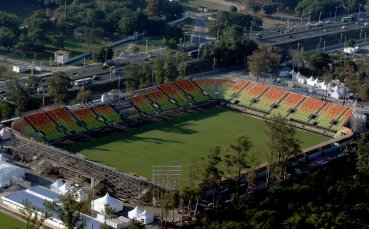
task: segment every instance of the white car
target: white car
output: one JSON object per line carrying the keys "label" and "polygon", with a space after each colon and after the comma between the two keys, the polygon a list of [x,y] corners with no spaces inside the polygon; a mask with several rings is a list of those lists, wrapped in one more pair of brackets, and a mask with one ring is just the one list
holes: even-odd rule
{"label": "white car", "polygon": [[369,22],[365,22],[364,24],[365,26],[369,25]]}

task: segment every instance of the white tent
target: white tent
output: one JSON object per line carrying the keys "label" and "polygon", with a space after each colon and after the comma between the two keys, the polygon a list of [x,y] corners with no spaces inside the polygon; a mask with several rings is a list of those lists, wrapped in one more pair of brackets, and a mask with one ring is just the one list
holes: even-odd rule
{"label": "white tent", "polygon": [[154,216],[145,209],[142,213],[137,216],[137,218],[141,223],[145,224],[149,224],[153,222],[154,220]]}
{"label": "white tent", "polygon": [[70,184],[66,183],[64,184],[58,188],[58,193],[60,194],[64,194],[71,188]]}
{"label": "white tent", "polygon": [[319,84],[321,83],[319,79],[317,78],[313,81],[313,85],[311,86],[318,87]]}
{"label": "white tent", "polygon": [[10,185],[10,179],[13,177],[25,178],[25,173],[24,169],[9,163],[2,161],[0,161],[0,168],[1,182],[0,187],[6,187]]}
{"label": "white tent", "polygon": [[0,154],[0,161],[4,161],[4,162],[8,161],[8,158],[6,157],[2,154]]}
{"label": "white tent", "polygon": [[76,195],[77,193],[77,200],[78,202],[87,201],[88,197],[88,193],[87,195],[82,189],[78,189],[80,190],[77,190]]}
{"label": "white tent", "polygon": [[11,134],[10,130],[6,129],[8,128],[4,128],[0,130],[0,135],[2,139],[3,140],[7,140],[11,138]]}
{"label": "white tent", "polygon": [[314,86],[314,82],[315,80],[313,76],[312,76],[308,79],[307,80],[307,84],[311,86]]}
{"label": "white tent", "polygon": [[93,210],[97,212],[104,213],[105,209],[105,205],[108,205],[116,212],[123,210],[123,202],[110,196],[107,192],[105,196],[98,199],[94,200],[91,201],[91,206]]}
{"label": "white tent", "polygon": [[10,179],[5,176],[1,174],[0,175],[0,188],[2,188],[10,186]]}
{"label": "white tent", "polygon": [[58,189],[65,184],[60,180],[58,180],[56,181],[50,185],[50,190],[51,190],[58,193],[59,191]]}
{"label": "white tent", "polygon": [[290,72],[290,73],[293,79],[295,77],[297,73],[293,70],[295,69],[292,69]]}
{"label": "white tent", "polygon": [[138,215],[142,214],[143,212],[136,206],[134,209],[128,212],[128,218],[131,219],[136,219]]}

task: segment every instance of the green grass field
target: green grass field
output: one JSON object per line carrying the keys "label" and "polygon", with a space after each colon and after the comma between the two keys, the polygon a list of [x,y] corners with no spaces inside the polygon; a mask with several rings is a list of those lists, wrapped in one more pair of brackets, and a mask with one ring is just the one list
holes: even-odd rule
{"label": "green grass field", "polygon": [[7,229],[21,229],[25,228],[25,223],[24,223],[20,221],[15,218],[9,216],[5,214],[0,212],[0,228]]}
{"label": "green grass field", "polygon": [[[257,157],[261,162],[265,161],[267,149],[267,137],[265,132],[266,126],[263,120],[253,118],[241,113],[227,110],[217,107],[190,114],[171,120],[142,126],[125,131],[112,133],[99,138],[75,144],[65,147],[68,151],[83,153],[88,159],[100,162],[114,167],[124,172],[132,172],[142,175],[151,179],[151,173],[152,165],[183,165],[185,173],[190,160],[199,161],[201,157],[206,156],[210,148],[216,145],[219,145],[225,148],[234,141],[235,138],[241,135],[248,135],[254,145],[252,150],[258,149],[262,153]],[[302,142],[302,148],[305,148],[329,139],[326,137],[309,132],[297,130],[297,136]]]}

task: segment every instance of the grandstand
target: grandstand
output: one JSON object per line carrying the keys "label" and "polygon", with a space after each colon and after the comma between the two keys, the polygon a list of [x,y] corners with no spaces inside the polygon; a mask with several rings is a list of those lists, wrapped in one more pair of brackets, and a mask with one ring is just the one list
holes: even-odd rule
{"label": "grandstand", "polygon": [[23,118],[12,123],[12,127],[23,135],[36,140],[50,142],[66,139],[76,134],[86,133],[121,124],[128,124],[141,119],[159,115],[163,112],[175,110],[194,105],[199,106],[203,103],[209,101],[218,102],[216,101],[228,102],[228,107],[256,116],[264,118],[269,118],[274,115],[279,114],[288,119],[295,126],[332,136],[345,125],[352,114],[352,109],[344,106],[327,102],[276,88],[270,87],[254,82],[243,81],[237,82],[231,80],[209,79],[193,80],[183,79],[177,81],[131,92],[118,96],[107,104],[91,104],[87,106],[76,106],[60,108],[28,115]]}

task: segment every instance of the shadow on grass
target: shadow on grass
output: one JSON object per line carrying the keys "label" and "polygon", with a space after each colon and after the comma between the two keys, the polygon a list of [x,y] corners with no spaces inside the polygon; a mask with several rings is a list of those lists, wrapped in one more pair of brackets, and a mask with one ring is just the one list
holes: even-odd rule
{"label": "shadow on grass", "polygon": [[139,127],[129,129],[125,131],[113,132],[106,135],[100,138],[92,138],[92,139],[63,147],[62,148],[72,152],[79,152],[85,149],[93,149],[107,152],[111,150],[101,147],[102,145],[109,144],[113,142],[131,143],[134,142],[145,142],[157,144],[176,143],[180,144],[185,142],[175,140],[165,139],[160,137],[158,132],[158,136],[152,137],[144,137],[139,135],[148,131],[158,131],[177,134],[180,135],[190,135],[198,133],[193,128],[194,124],[190,123],[192,121],[199,121],[211,117],[218,115],[226,111],[220,108],[211,108],[209,109],[187,114],[183,116],[169,120],[162,121],[155,123],[146,125]]}

